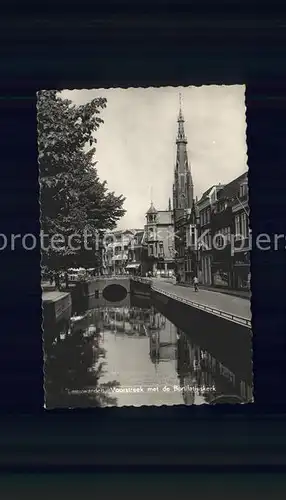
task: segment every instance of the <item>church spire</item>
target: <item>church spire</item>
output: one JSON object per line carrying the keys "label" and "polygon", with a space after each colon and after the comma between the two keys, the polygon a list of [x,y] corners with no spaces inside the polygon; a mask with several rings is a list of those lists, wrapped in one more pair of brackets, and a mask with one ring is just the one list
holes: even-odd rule
{"label": "church spire", "polygon": [[177,144],[180,142],[187,143],[187,140],[185,135],[184,126],[184,119],[182,111],[182,97],[180,92],[179,97],[179,110],[178,121],[178,127]]}
{"label": "church spire", "polygon": [[178,123],[178,132],[176,142],[177,146],[177,150],[173,190],[173,209],[181,209],[192,208],[193,200],[193,183],[189,165],[187,147],[187,139],[184,128],[184,119],[182,109],[182,97],[179,93],[179,112],[177,121]]}
{"label": "church spire", "polygon": [[168,210],[171,211],[171,199],[169,196],[169,199]]}

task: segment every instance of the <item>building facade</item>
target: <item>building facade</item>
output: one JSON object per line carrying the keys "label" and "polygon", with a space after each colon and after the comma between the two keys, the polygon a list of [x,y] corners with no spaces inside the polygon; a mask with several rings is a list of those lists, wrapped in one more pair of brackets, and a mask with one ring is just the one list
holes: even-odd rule
{"label": "building facade", "polygon": [[114,231],[107,235],[105,239],[105,247],[103,256],[103,260],[104,264],[105,274],[110,275],[121,275],[126,273],[126,266],[128,262],[128,255],[129,243],[133,240],[136,230],[129,230],[119,231]]}
{"label": "building facade", "polygon": [[144,230],[139,230],[135,232],[133,239],[129,242],[128,247],[128,261],[126,266],[126,270],[129,274],[136,275],[144,275],[147,271],[145,264],[146,260],[146,249],[143,243],[144,237]]}
{"label": "building facade", "polygon": [[232,207],[234,231],[233,271],[233,284],[235,289],[250,290],[250,280],[251,276],[250,271],[250,261],[251,239],[251,230],[249,226],[249,218],[248,177],[246,173],[239,183],[239,188],[236,199]]}
{"label": "building facade", "polygon": [[175,264],[174,255],[174,237],[173,214],[172,210],[167,210],[163,211],[157,210],[151,201],[151,205],[146,214],[146,223],[144,228],[143,245],[147,248],[146,255],[146,260],[144,264],[147,273],[150,272],[154,275],[162,274],[161,275],[171,274],[174,269]]}
{"label": "building facade", "polygon": [[207,191],[205,191],[196,205],[198,215],[199,223],[200,242],[199,249],[201,265],[200,282],[207,286],[212,286],[212,245],[211,222],[212,209],[217,201],[217,193],[224,187],[220,185],[210,187]]}
{"label": "building facade", "polygon": [[[242,192],[246,203],[248,188],[244,188],[247,184],[247,174],[246,172],[225,186],[217,192],[217,200],[212,206],[210,224],[212,244],[212,259],[211,263],[212,277],[212,283],[214,286],[232,289],[237,289],[239,281],[239,271],[234,270],[240,266],[235,264],[237,258],[241,258],[238,254],[247,252],[249,241],[249,236],[246,236],[244,242],[246,246],[242,246],[242,249],[235,252],[234,248],[235,246],[234,241],[237,240],[236,245],[240,247],[237,243],[240,238],[241,232],[237,233],[237,229],[241,230],[241,226],[238,227],[237,220],[245,221],[245,214],[240,195]],[[249,273],[249,268],[247,264],[249,257],[244,256],[244,264],[239,268],[245,268]],[[249,225],[244,222],[243,231],[245,235],[249,235]]]}
{"label": "building facade", "polygon": [[199,233],[199,225],[198,214],[195,202],[193,201],[192,209],[187,209],[185,212],[185,251],[184,274],[184,282],[188,284],[192,283],[195,276],[201,281],[201,271],[200,252],[199,239],[198,241]]}

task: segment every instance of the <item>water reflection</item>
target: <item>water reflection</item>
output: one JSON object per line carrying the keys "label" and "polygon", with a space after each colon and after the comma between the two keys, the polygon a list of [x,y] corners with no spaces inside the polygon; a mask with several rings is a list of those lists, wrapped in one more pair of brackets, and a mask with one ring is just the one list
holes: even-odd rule
{"label": "water reflection", "polygon": [[105,359],[106,352],[103,345],[101,332],[93,313],[89,311],[81,316],[73,316],[69,323],[65,323],[65,330],[60,326],[56,324],[56,335],[53,342],[44,342],[45,356],[44,362],[45,378],[45,407],[50,408],[74,408],[96,406],[116,405],[116,397],[112,397],[110,392],[118,386],[118,382],[110,380],[106,383],[100,383],[100,379],[104,373]]}
{"label": "water reflection", "polygon": [[178,329],[178,371],[181,387],[193,386],[194,390],[194,394],[183,390],[183,396],[185,404],[192,404],[196,402],[194,395],[197,394],[200,399],[205,403],[212,403],[216,402],[229,403],[246,403],[252,401],[252,390],[250,385],[245,381],[239,380],[233,372],[232,372],[218,360],[214,358],[211,354],[194,344],[189,340],[184,332]]}
{"label": "water reflection", "polygon": [[60,332],[54,326],[54,341],[45,347],[45,371],[46,407],[72,407],[146,405],[200,404],[247,402],[252,400],[252,393],[249,381],[240,379],[210,353],[193,343],[190,335],[179,329],[152,305],[148,298],[128,296],[116,305],[101,298],[93,298],[86,302],[76,302],[71,320]]}

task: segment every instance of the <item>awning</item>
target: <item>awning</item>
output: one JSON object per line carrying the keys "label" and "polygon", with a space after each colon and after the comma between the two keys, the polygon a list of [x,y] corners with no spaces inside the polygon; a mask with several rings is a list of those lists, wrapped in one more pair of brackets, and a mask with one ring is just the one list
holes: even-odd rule
{"label": "awning", "polygon": [[134,263],[132,264],[128,264],[126,267],[126,269],[138,269],[140,267],[140,263]]}

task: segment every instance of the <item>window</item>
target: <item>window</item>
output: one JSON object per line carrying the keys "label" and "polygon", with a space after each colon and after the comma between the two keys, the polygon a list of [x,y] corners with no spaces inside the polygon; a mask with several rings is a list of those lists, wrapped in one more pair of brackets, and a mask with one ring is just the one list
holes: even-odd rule
{"label": "window", "polygon": [[242,197],[246,195],[248,191],[248,185],[245,183],[244,183],[240,185],[239,196]]}
{"label": "window", "polygon": [[205,224],[209,223],[208,222],[208,212],[206,209],[204,212],[204,215],[205,213],[204,218]]}
{"label": "window", "polygon": [[225,239],[223,235],[223,230],[221,230],[215,233],[215,244],[217,248],[221,248],[224,247],[225,243]]}
{"label": "window", "polygon": [[247,219],[246,214],[244,211],[241,215],[241,229],[242,235],[244,238],[248,237],[248,223]]}
{"label": "window", "polygon": [[240,216],[241,215],[236,215],[235,218],[235,236],[237,236],[241,234]]}
{"label": "window", "polygon": [[154,255],[154,250],[153,245],[149,245],[149,255],[152,256]]}
{"label": "window", "polygon": [[192,225],[189,228],[189,236],[188,240],[190,240],[187,242],[189,246],[194,246],[196,243],[196,227]]}

